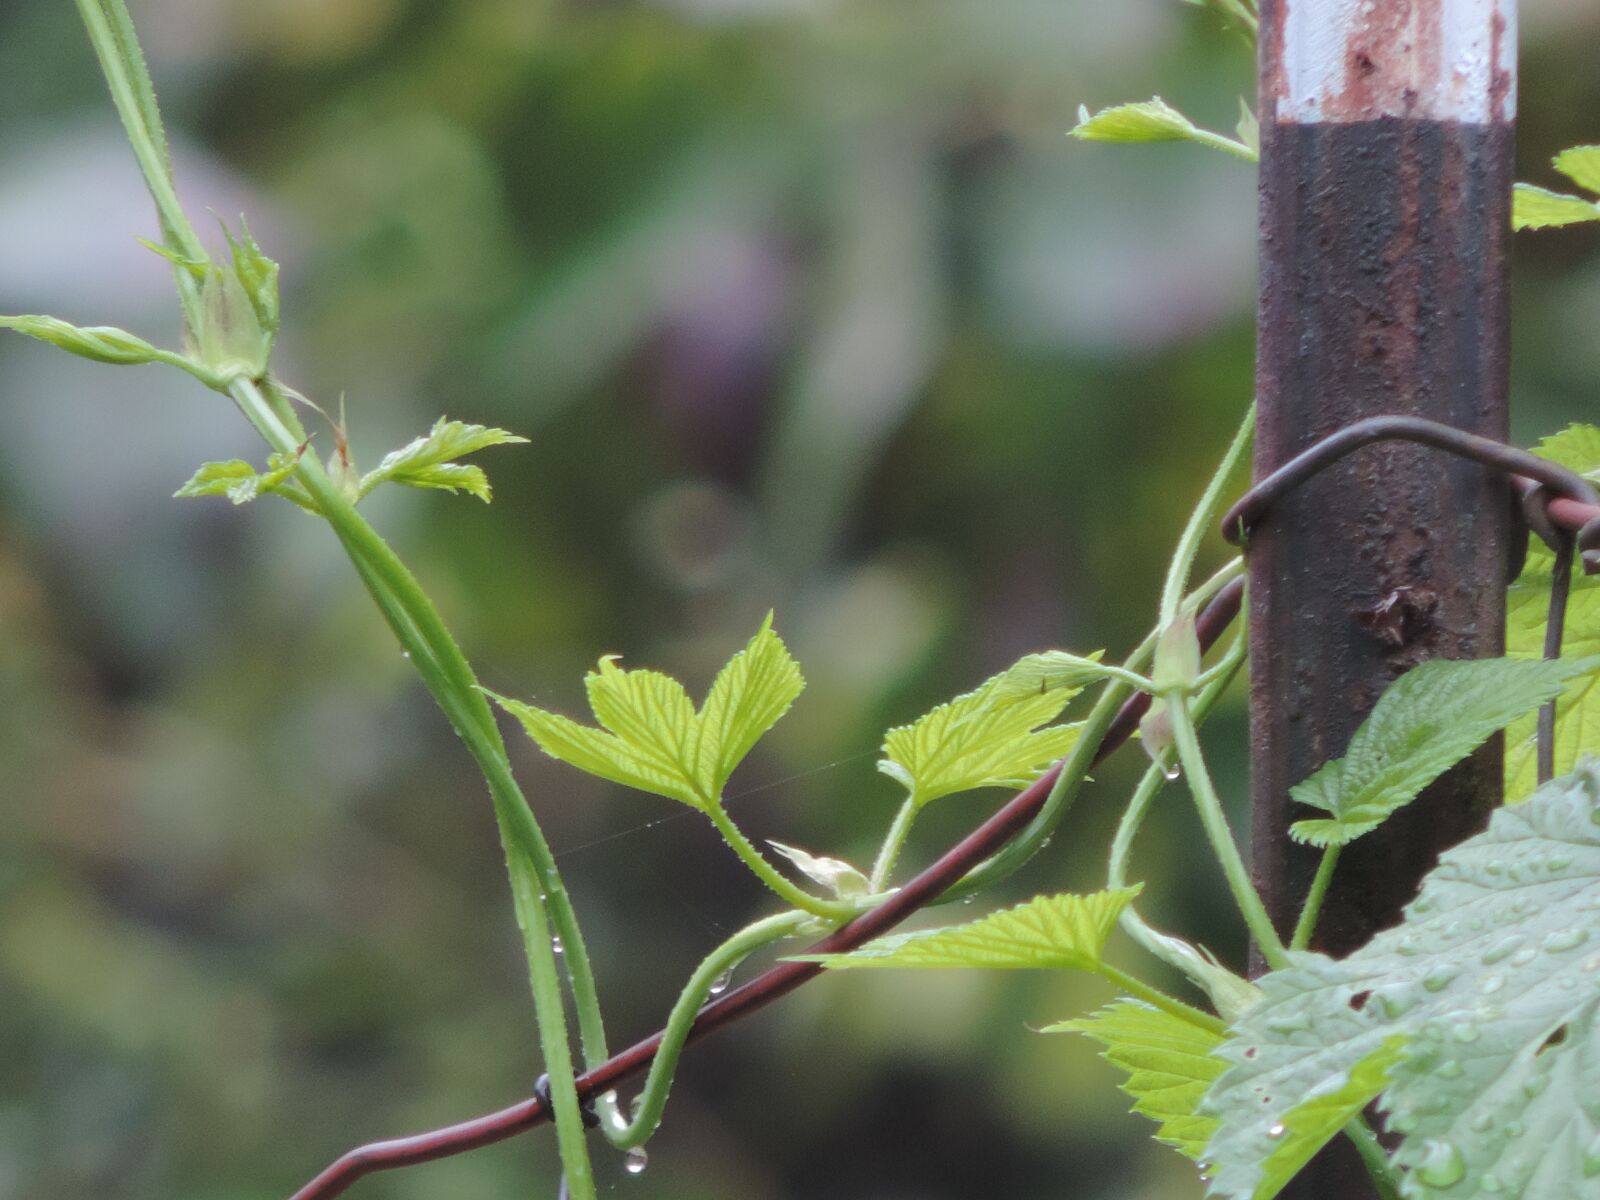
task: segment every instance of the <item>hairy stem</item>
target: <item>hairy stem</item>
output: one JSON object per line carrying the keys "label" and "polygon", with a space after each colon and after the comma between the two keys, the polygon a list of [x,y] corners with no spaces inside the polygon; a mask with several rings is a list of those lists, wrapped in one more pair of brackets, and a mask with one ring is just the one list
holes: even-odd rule
{"label": "hairy stem", "polygon": [[1236,905],[1267,962],[1276,969],[1287,963],[1285,949],[1250,878],[1249,873],[1234,841],[1197,737],[1188,696],[1179,688],[1166,695],[1175,744],[1204,830],[1216,856]]}
{"label": "hairy stem", "polygon": [[1202,539],[1214,528],[1225,490],[1233,475],[1248,454],[1254,435],[1256,405],[1252,403],[1198,503],[1189,516],[1170,563],[1161,595],[1158,624],[1163,631],[1177,619],[1180,603]]}
{"label": "hairy stem", "polygon": [[1225,1025],[1220,1019],[1182,1002],[1108,964],[1102,963],[1095,968],[1096,972],[1132,996],[1197,1027],[1219,1035],[1225,1031]]}
{"label": "hairy stem", "polygon": [[814,920],[805,912],[789,912],[761,920],[738,932],[711,952],[692,975],[672,1009],[642,1091],[637,1098],[632,1122],[624,1120],[618,1108],[616,1117],[602,1121],[601,1129],[609,1141],[622,1150],[642,1145],[658,1129],[681,1053],[698,1012],[718,979],[759,948],[795,934]]}
{"label": "hairy stem", "polygon": [[898,811],[887,832],[872,869],[870,880],[870,890],[875,893],[883,891],[886,886],[918,813],[918,809],[913,799],[908,797]]}
{"label": "hairy stem", "polygon": [[1318,869],[1311,884],[1290,942],[1290,949],[1297,951],[1306,949],[1313,934],[1340,855],[1341,845],[1334,844],[1325,847]]}
{"label": "hairy stem", "polygon": [[723,838],[751,871],[772,891],[791,906],[831,922],[846,920],[861,911],[857,905],[821,899],[807,892],[779,873],[731,820],[720,803],[709,805],[705,811]]}

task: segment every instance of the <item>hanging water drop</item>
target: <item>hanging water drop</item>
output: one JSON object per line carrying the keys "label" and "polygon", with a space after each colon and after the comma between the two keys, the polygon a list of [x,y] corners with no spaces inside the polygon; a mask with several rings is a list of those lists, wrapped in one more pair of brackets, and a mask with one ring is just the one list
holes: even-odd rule
{"label": "hanging water drop", "polygon": [[1461,1180],[1465,1173],[1465,1160],[1459,1148],[1449,1141],[1430,1139],[1426,1144],[1423,1159],[1417,1169],[1417,1176],[1420,1181],[1430,1186],[1443,1188],[1452,1186]]}
{"label": "hanging water drop", "polygon": [[643,1172],[648,1164],[648,1154],[643,1148],[635,1148],[627,1151],[624,1162],[625,1170],[631,1175],[637,1176]]}
{"label": "hanging water drop", "polygon": [[733,975],[733,967],[727,967],[709,984],[708,991],[709,996],[718,996],[725,992],[730,985]]}
{"label": "hanging water drop", "polygon": [[1182,770],[1180,764],[1175,761],[1163,765],[1162,772],[1166,780],[1171,781],[1175,781],[1181,776]]}
{"label": "hanging water drop", "polygon": [[403,659],[408,660],[412,657],[410,650],[403,650],[401,655]]}
{"label": "hanging water drop", "polygon": [[557,956],[563,955],[564,951],[564,945],[559,935],[553,935],[551,939],[551,945],[553,953]]}

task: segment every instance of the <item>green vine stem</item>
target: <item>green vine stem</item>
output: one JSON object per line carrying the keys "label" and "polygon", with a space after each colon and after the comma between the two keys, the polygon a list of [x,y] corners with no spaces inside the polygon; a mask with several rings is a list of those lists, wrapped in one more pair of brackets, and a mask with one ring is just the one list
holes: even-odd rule
{"label": "green vine stem", "polygon": [[761,920],[737,932],[708,955],[694,972],[672,1008],[644,1086],[635,1101],[633,1120],[625,1120],[613,1093],[608,1093],[614,1115],[602,1118],[601,1129],[610,1143],[621,1150],[641,1146],[659,1127],[678,1062],[698,1011],[719,979],[759,948],[796,934],[815,923],[812,916],[803,912],[788,912]]}
{"label": "green vine stem", "polygon": [[1224,492],[1233,476],[1248,454],[1253,441],[1256,408],[1253,402],[1248,408],[1238,429],[1198,503],[1189,516],[1171,559],[1161,595],[1158,621],[1160,629],[1165,630],[1177,619],[1184,589],[1203,538],[1215,527]]}
{"label": "green vine stem", "polygon": [[[1084,723],[1072,752],[1064,760],[1060,774],[1040,810],[1028,826],[1000,851],[980,864],[944,893],[941,903],[983,890],[1008,877],[1033,857],[1049,839],[1088,778],[1090,765],[1103,737],[1123,701],[1133,689],[1119,679],[1108,679]],[[1199,607],[1244,571],[1243,559],[1234,557],[1190,595],[1188,602]],[[1151,632],[1126,659],[1123,667],[1136,672],[1151,659],[1159,636],[1159,630]]]}
{"label": "green vine stem", "polygon": [[913,798],[908,797],[898,810],[888,830],[875,860],[870,877],[870,891],[880,892],[885,889],[914,822],[918,814],[918,808]]}
{"label": "green vine stem", "polygon": [[1340,855],[1341,845],[1331,843],[1324,850],[1316,873],[1311,884],[1290,942],[1290,949],[1297,951],[1304,950],[1309,946]]}
{"label": "green vine stem", "polygon": [[1266,961],[1275,969],[1287,965],[1286,951],[1254,886],[1235,842],[1209,772],[1196,732],[1190,698],[1181,687],[1165,693],[1175,745],[1204,829],[1237,907]]}
{"label": "green vine stem", "polygon": [[[1172,751],[1169,747],[1148,767],[1130,799],[1114,835],[1107,866],[1107,890],[1125,888],[1132,845],[1157,794],[1170,782],[1168,772]],[[1208,982],[1218,969],[1188,943],[1164,933],[1145,922],[1130,903],[1118,920],[1124,931],[1145,950],[1186,976],[1204,990],[1209,990]],[[1194,702],[1194,721],[1202,725],[1247,658],[1247,640],[1242,635],[1235,639]]]}
{"label": "green vine stem", "polygon": [[842,901],[829,901],[810,894],[783,876],[748,839],[727,814],[719,801],[710,805],[705,810],[711,821],[727,843],[751,871],[775,894],[793,907],[832,923],[838,923],[857,915],[861,910],[861,905]]}

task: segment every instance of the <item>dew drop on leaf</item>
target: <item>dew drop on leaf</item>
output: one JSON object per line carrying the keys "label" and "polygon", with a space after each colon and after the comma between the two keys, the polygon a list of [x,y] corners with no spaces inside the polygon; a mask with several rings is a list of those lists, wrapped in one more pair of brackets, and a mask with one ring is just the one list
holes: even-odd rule
{"label": "dew drop on leaf", "polygon": [[1447,1079],[1456,1078],[1462,1075],[1464,1069],[1458,1060],[1451,1059],[1445,1061],[1438,1065],[1434,1072],[1438,1077]]}
{"label": "dew drop on leaf", "polygon": [[643,1172],[648,1164],[648,1153],[642,1148],[633,1148],[626,1153],[624,1162],[625,1170],[631,1175],[637,1176]]}
{"label": "dew drop on leaf", "polygon": [[1562,930],[1558,930],[1546,936],[1542,943],[1543,950],[1555,953],[1572,950],[1587,940],[1588,931],[1580,926],[1575,926]]}
{"label": "dew drop on leaf", "polygon": [[1517,951],[1522,945],[1524,938],[1514,935],[1502,939],[1482,954],[1481,962],[1486,966],[1495,964],[1507,958]]}
{"label": "dew drop on leaf", "polygon": [[1449,1187],[1460,1181],[1465,1173],[1465,1163],[1463,1155],[1457,1146],[1448,1141],[1430,1139],[1426,1144],[1424,1156],[1417,1169],[1417,1177],[1424,1184],[1435,1187]]}
{"label": "dew drop on leaf", "polygon": [[1438,992],[1447,987],[1459,975],[1459,968],[1450,963],[1440,963],[1431,968],[1425,975],[1422,981],[1424,988],[1430,992]]}
{"label": "dew drop on leaf", "polygon": [[1272,1125],[1267,1132],[1267,1137],[1274,1139],[1278,1139],[1282,1137],[1286,1131],[1284,1124],[1280,1122]]}
{"label": "dew drop on leaf", "polygon": [[1483,1175],[1478,1182],[1480,1191],[1490,1194],[1499,1194],[1503,1189],[1503,1185],[1498,1176],[1491,1172]]}

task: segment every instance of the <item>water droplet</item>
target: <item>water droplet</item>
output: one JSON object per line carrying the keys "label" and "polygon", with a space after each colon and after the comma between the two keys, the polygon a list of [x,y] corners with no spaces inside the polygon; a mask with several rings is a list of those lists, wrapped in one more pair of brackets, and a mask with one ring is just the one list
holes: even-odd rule
{"label": "water droplet", "polygon": [[1417,1169],[1417,1177],[1422,1183],[1435,1187],[1450,1187],[1460,1181],[1465,1173],[1465,1162],[1461,1151],[1452,1142],[1433,1139],[1429,1139],[1425,1144],[1424,1156]]}
{"label": "water droplet", "polygon": [[1582,1158],[1582,1170],[1585,1177],[1591,1178],[1600,1174],[1600,1133],[1597,1133],[1584,1150]]}
{"label": "water droplet", "polygon": [[1281,1123],[1275,1123],[1267,1130],[1267,1137],[1274,1139],[1278,1139],[1282,1137],[1286,1131],[1285,1126]]}
{"label": "water droplet", "polygon": [[1482,1175],[1478,1182],[1479,1189],[1484,1193],[1497,1194],[1503,1190],[1503,1185],[1498,1176],[1491,1172]]}
{"label": "water droplet", "polygon": [[711,983],[708,988],[708,995],[717,996],[726,991],[730,984],[733,976],[733,968],[729,967],[719,974]]}
{"label": "water droplet", "polygon": [[648,1153],[642,1148],[634,1148],[626,1152],[624,1163],[625,1169],[629,1174],[637,1176],[645,1170],[648,1164]]}
{"label": "water droplet", "polygon": [[1457,1042],[1468,1043],[1475,1041],[1480,1037],[1480,1031],[1476,1024],[1469,1021],[1462,1021],[1451,1029],[1452,1036]]}
{"label": "water droplet", "polygon": [[407,650],[403,650],[401,653],[401,657],[406,660],[408,660],[412,657],[411,652]]}
{"label": "water droplet", "polygon": [[1180,777],[1182,772],[1181,767],[1176,761],[1163,765],[1162,772],[1164,776],[1168,781],[1172,781],[1176,780]]}
{"label": "water droplet", "polygon": [[1459,967],[1444,962],[1431,968],[1425,975],[1422,981],[1424,988],[1430,992],[1438,992],[1447,987],[1460,973]]}
{"label": "water droplet", "polygon": [[1553,932],[1543,939],[1542,948],[1549,952],[1565,952],[1575,948],[1587,940],[1588,931],[1579,925]]}
{"label": "water droplet", "polygon": [[1481,961],[1485,966],[1495,964],[1509,957],[1522,947],[1524,939],[1519,936],[1511,936],[1502,939],[1483,953]]}
{"label": "water droplet", "polygon": [[1481,1133],[1487,1131],[1493,1123],[1494,1118],[1491,1112],[1485,1110],[1479,1112],[1473,1116],[1470,1122],[1470,1128],[1475,1132]]}
{"label": "water droplet", "polygon": [[559,935],[553,935],[551,939],[551,944],[552,950],[555,955],[560,956],[564,953],[564,945]]}
{"label": "water droplet", "polygon": [[1519,968],[1527,965],[1537,957],[1537,950],[1530,946],[1525,946],[1510,957],[1507,964],[1514,968]]}
{"label": "water droplet", "polygon": [[1509,1121],[1505,1127],[1505,1133],[1512,1138],[1520,1137],[1524,1131],[1524,1127],[1522,1123],[1518,1121]]}
{"label": "water droplet", "polygon": [[1522,1090],[1530,1099],[1539,1095],[1549,1084],[1549,1077],[1546,1073],[1532,1076],[1522,1082]]}
{"label": "water droplet", "polygon": [[1585,960],[1581,965],[1581,969],[1586,972],[1592,972],[1600,970],[1600,955],[1595,955]]}
{"label": "water droplet", "polygon": [[1419,1124],[1419,1118],[1413,1110],[1396,1110],[1389,1118],[1387,1123],[1389,1128],[1400,1134],[1409,1134],[1415,1131]]}
{"label": "water droplet", "polygon": [[1545,865],[1550,872],[1555,873],[1566,871],[1572,864],[1572,859],[1565,857],[1556,857],[1548,860]]}
{"label": "water droplet", "polygon": [[1414,1007],[1418,998],[1410,986],[1379,994],[1377,997],[1386,1017],[1392,1020],[1400,1018]]}
{"label": "water droplet", "polygon": [[1458,1060],[1451,1059],[1440,1063],[1433,1073],[1439,1077],[1449,1079],[1461,1076],[1464,1069]]}
{"label": "water droplet", "polygon": [[1398,951],[1403,955],[1411,956],[1417,954],[1421,948],[1421,941],[1415,934],[1407,933],[1401,936],[1397,944]]}
{"label": "water droplet", "polygon": [[961,901],[964,905],[969,905],[975,902],[976,896],[975,894],[970,894],[963,897]]}
{"label": "water droplet", "polygon": [[1500,973],[1491,973],[1482,980],[1480,987],[1481,992],[1487,995],[1492,994],[1503,988],[1506,982],[1506,977]]}

